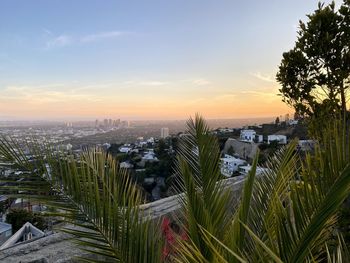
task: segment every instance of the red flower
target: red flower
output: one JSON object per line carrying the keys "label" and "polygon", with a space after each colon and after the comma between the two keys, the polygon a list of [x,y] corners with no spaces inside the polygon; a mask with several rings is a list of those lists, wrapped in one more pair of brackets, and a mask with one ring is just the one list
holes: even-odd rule
{"label": "red flower", "polygon": [[188,237],[186,232],[181,230],[177,224],[173,222],[173,223],[167,218],[165,217],[162,222],[161,227],[165,240],[165,245],[164,245],[162,253],[162,257],[163,261],[168,257],[174,254],[175,249],[177,245],[177,239],[188,240]]}
{"label": "red flower", "polygon": [[164,218],[162,222],[162,226],[160,227],[162,227],[162,231],[164,232],[168,230],[169,230],[170,226],[170,220],[168,218]]}

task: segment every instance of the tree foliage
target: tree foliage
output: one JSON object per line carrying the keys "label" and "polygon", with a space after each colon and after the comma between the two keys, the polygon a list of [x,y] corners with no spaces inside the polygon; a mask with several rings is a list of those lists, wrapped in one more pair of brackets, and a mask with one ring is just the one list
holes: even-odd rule
{"label": "tree foliage", "polygon": [[297,40],[294,47],[289,51],[284,53],[276,78],[283,87],[279,90],[283,97],[283,101],[294,107],[297,113],[305,116],[311,116],[320,112],[326,112],[332,114],[341,110],[346,113],[346,93],[349,88],[350,64],[350,0],[345,0],[338,11],[336,10],[334,1],[328,5],[320,4],[314,13],[310,14],[306,23],[300,21]]}
{"label": "tree foliage", "polygon": [[6,215],[6,222],[12,225],[12,231],[15,232],[21,228],[26,222],[29,222],[41,230],[46,230],[44,229],[48,226],[44,218],[38,214],[36,214],[30,211],[28,211],[24,209],[11,209]]}
{"label": "tree foliage", "polygon": [[280,124],[280,120],[279,117],[276,117],[275,124],[278,125]]}

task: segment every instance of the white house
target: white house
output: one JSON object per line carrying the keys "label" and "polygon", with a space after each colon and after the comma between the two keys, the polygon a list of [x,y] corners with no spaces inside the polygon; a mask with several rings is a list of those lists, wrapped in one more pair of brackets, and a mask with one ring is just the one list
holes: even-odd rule
{"label": "white house", "polygon": [[254,141],[256,134],[256,132],[254,130],[244,129],[242,131],[241,129],[240,135],[240,139],[241,141],[252,142]]}
{"label": "white house", "polygon": [[255,130],[247,129],[242,129],[240,135],[240,140],[246,142],[255,142],[259,143],[263,142],[263,135],[258,135]]}
{"label": "white house", "polygon": [[221,128],[218,130],[222,133],[229,133],[234,131],[234,129],[230,128]]}
{"label": "white house", "polygon": [[273,141],[277,141],[279,145],[280,144],[287,144],[287,137],[284,135],[268,135],[268,139],[267,143],[269,144]]}
{"label": "white house", "polygon": [[233,156],[226,154],[225,154],[224,158],[221,158],[221,172],[224,176],[229,177],[231,177],[233,173],[233,172],[238,171],[239,166],[243,165],[247,162],[245,160],[233,157]]}
{"label": "white house", "polygon": [[139,153],[139,149],[135,148],[136,149],[133,149],[129,152],[134,153]]}
{"label": "white house", "polygon": [[136,146],[137,145],[142,148],[142,147],[147,145],[149,143],[146,141],[138,141],[140,142],[136,142]]}
{"label": "white house", "polygon": [[154,152],[152,151],[154,150],[150,150],[150,151],[144,153],[144,157],[143,155],[142,160],[145,162],[154,162],[158,161],[158,158],[156,157]]}
{"label": "white house", "polygon": [[309,151],[313,149],[315,145],[316,142],[313,140],[299,140],[298,143],[298,149],[302,150],[303,151]]}
{"label": "white house", "polygon": [[[239,168],[239,172],[240,174],[245,176],[246,175],[249,173],[252,167],[251,165],[248,165],[244,166],[240,166]],[[265,168],[257,166],[256,171],[256,175],[259,175],[263,173],[264,172],[266,172],[270,169],[266,168]]]}
{"label": "white house", "polygon": [[72,150],[72,146],[73,147],[70,143],[66,144],[62,144],[55,147],[57,148],[55,149],[63,151],[68,151]]}
{"label": "white house", "polygon": [[289,120],[288,123],[290,125],[297,125],[298,124],[298,120]]}
{"label": "white house", "polygon": [[120,147],[119,146],[119,150],[118,148],[119,152],[124,153],[128,153],[132,150],[132,146],[131,148],[130,144],[126,144],[124,145]]}
{"label": "white house", "polygon": [[151,143],[151,144],[155,143],[155,139],[152,137],[150,137],[147,141],[147,143]]}
{"label": "white house", "polygon": [[134,167],[133,164],[132,164],[128,162],[121,162],[120,164],[120,168],[130,169]]}
{"label": "white house", "polygon": [[107,143],[105,143],[102,145],[102,149],[103,148],[107,150],[111,147],[111,144]]}

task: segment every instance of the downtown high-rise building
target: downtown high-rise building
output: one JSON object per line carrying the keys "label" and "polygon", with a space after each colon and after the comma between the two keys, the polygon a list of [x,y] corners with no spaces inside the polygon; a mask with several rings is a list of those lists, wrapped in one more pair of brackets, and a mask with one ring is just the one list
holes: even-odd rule
{"label": "downtown high-rise building", "polygon": [[108,125],[108,119],[104,119],[103,124],[106,128]]}
{"label": "downtown high-rise building", "polygon": [[161,138],[165,138],[169,137],[169,128],[165,127],[166,128],[161,128]]}

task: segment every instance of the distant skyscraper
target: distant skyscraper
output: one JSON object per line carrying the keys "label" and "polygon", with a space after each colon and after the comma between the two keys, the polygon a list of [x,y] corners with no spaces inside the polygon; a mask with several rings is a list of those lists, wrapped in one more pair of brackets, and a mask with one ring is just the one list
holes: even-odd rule
{"label": "distant skyscraper", "polygon": [[95,121],[95,127],[98,127],[99,122],[97,118]]}
{"label": "distant skyscraper", "polygon": [[165,138],[169,137],[169,128],[161,128],[161,138]]}
{"label": "distant skyscraper", "polygon": [[127,121],[121,121],[120,125],[122,128],[126,128],[127,126]]}
{"label": "distant skyscraper", "polygon": [[289,116],[288,112],[285,116],[285,122],[288,122],[289,120]]}
{"label": "distant skyscraper", "polygon": [[104,126],[107,127],[108,125],[108,119],[104,119]]}
{"label": "distant skyscraper", "polygon": [[289,122],[289,113],[287,113],[285,118],[283,119],[287,122]]}

